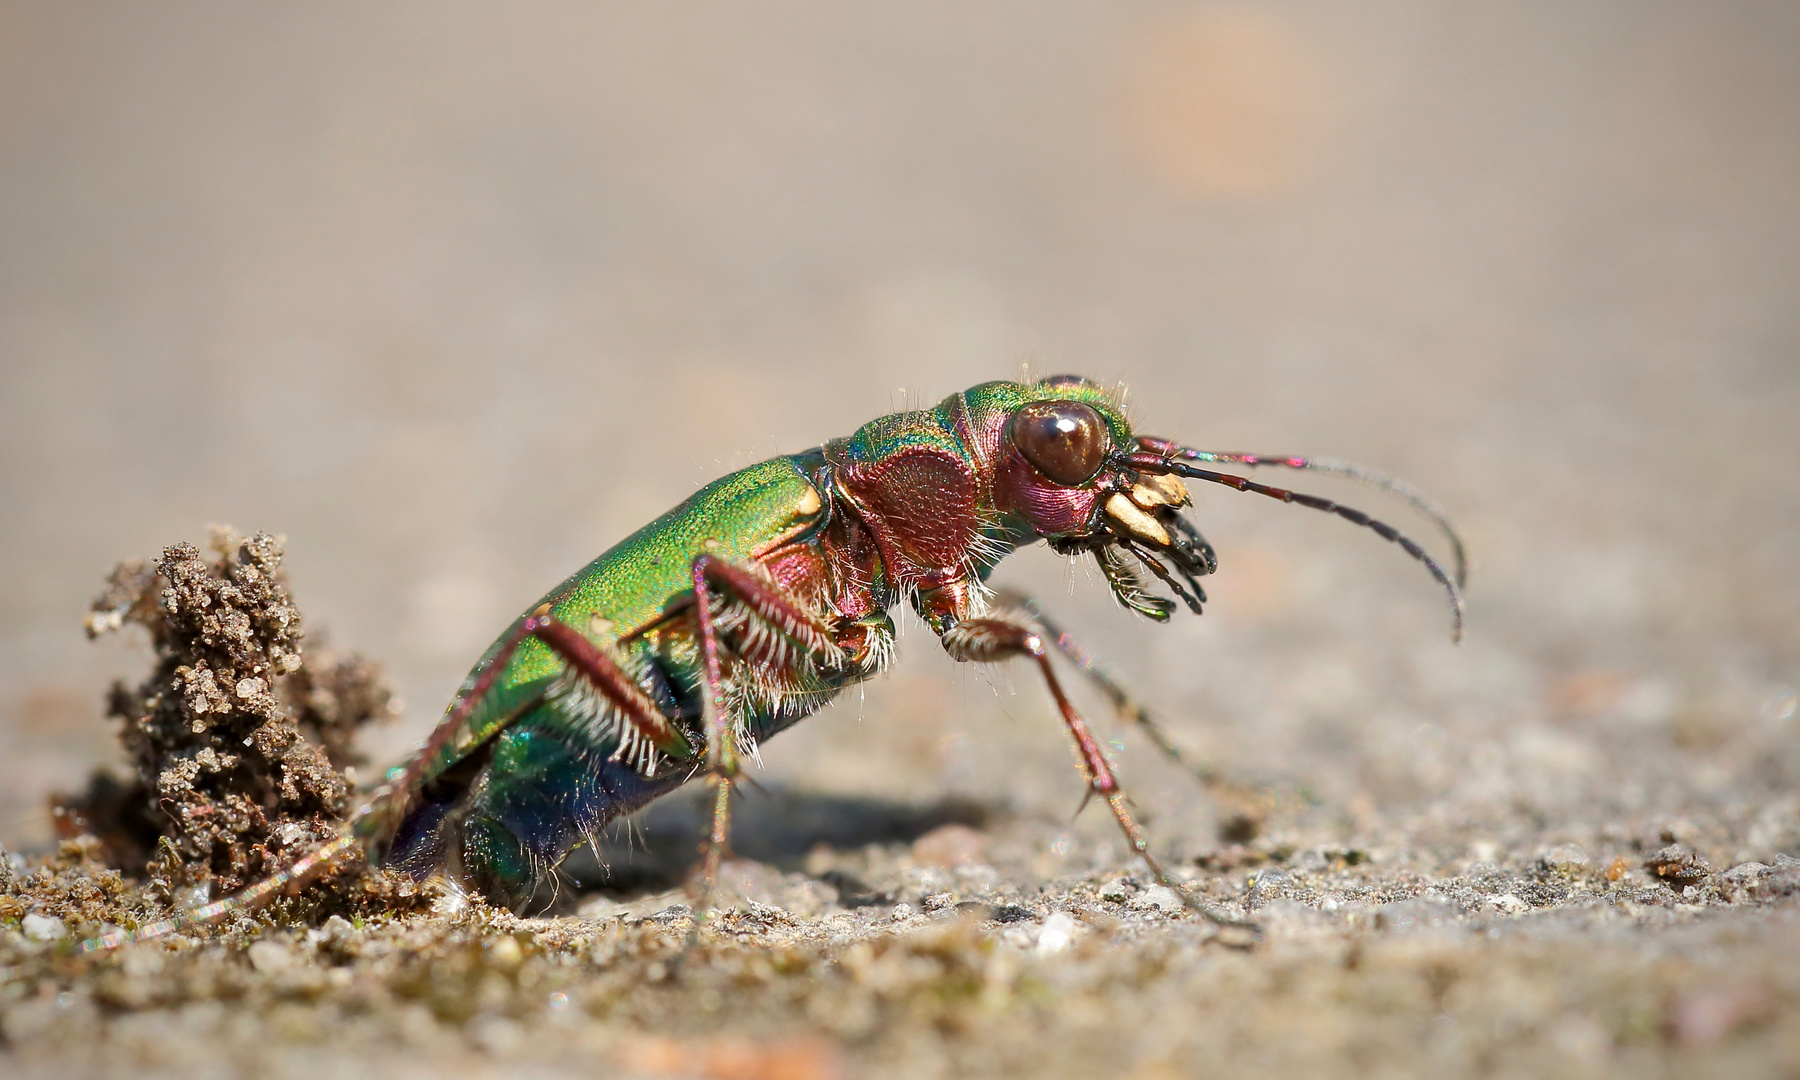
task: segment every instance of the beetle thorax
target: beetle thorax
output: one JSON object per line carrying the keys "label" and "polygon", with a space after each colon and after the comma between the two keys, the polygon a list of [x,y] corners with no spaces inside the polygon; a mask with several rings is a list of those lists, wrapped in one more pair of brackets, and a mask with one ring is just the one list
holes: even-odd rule
{"label": "beetle thorax", "polygon": [[973,468],[964,458],[938,447],[910,446],[865,462],[843,462],[836,473],[838,486],[876,540],[890,582],[898,591],[929,590],[965,577],[972,571],[970,553],[979,531],[978,484]]}

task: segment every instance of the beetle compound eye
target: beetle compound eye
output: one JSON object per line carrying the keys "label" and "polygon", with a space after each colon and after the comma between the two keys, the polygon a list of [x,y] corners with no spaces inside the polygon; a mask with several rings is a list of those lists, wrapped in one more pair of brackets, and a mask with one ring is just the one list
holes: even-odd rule
{"label": "beetle compound eye", "polygon": [[1025,405],[1015,412],[1008,429],[1013,443],[1033,466],[1052,482],[1066,486],[1080,485],[1092,478],[1101,466],[1108,446],[1108,428],[1097,411],[1088,405],[1071,401],[1045,401]]}

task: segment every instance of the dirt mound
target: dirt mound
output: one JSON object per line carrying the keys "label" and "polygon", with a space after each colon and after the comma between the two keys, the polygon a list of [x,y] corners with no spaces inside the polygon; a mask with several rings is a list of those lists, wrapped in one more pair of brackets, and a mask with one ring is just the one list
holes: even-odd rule
{"label": "dirt mound", "polygon": [[103,860],[129,874],[143,874],[170,899],[229,893],[255,881],[339,833],[352,782],[348,769],[361,761],[352,744],[360,727],[395,715],[394,697],[379,667],[358,656],[325,648],[303,650],[304,626],[282,570],[282,540],[263,532],[242,539],[228,529],[214,529],[210,557],[188,542],[168,546],[154,562],[131,560],[117,566],[85,619],[90,638],[136,625],[147,631],[156,656],[150,675],[135,687],[116,682],[109,695],[108,714],[122,721],[121,737],[136,773],[125,780],[98,773],[85,792],[62,800],[57,817],[65,835],[97,837]]}

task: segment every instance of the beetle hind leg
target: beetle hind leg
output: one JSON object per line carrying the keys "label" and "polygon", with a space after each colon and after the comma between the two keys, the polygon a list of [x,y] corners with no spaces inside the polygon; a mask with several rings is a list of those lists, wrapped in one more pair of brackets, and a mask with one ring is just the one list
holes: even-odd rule
{"label": "beetle hind leg", "polygon": [[[527,904],[545,875],[575,839],[572,821],[618,812],[609,808],[643,801],[650,791],[670,783],[657,769],[663,760],[694,760],[698,755],[677,720],[668,715],[611,652],[550,614],[547,606],[522,619],[494,651],[425,745],[357,811],[351,826],[378,865],[392,866],[419,880],[441,875],[460,887],[471,887],[516,911]],[[563,663],[563,674],[525,700],[507,700],[495,687],[517,649],[528,637],[537,639]]]}

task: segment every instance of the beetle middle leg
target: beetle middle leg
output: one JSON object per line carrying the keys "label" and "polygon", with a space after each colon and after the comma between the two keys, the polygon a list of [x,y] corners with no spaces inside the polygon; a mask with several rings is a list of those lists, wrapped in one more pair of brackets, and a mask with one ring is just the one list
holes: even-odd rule
{"label": "beetle middle leg", "polygon": [[739,770],[737,718],[727,714],[722,698],[724,657],[723,635],[715,608],[715,597],[728,596],[742,604],[754,626],[744,642],[755,652],[760,644],[765,664],[793,666],[795,658],[778,645],[771,650],[768,636],[790,643],[813,659],[836,664],[842,655],[832,638],[831,629],[781,585],[726,560],[704,553],[692,562],[696,635],[701,657],[702,720],[707,740],[706,769],[715,787],[711,827],[705,851],[700,901],[696,913],[704,913],[716,885],[720,866],[729,841],[730,794]]}
{"label": "beetle middle leg", "polygon": [[1174,879],[1150,850],[1147,836],[1129,809],[1127,795],[1088,726],[1065,693],[1051,665],[1041,632],[1022,620],[998,615],[962,620],[940,635],[943,646],[952,659],[968,662],[995,662],[1022,656],[1035,661],[1077,747],[1082,769],[1091,795],[1099,795],[1106,801],[1130,846],[1151,871],[1158,882],[1174,891],[1188,908],[1219,925],[1254,929],[1253,925],[1220,913],[1190,894],[1183,884]]}

